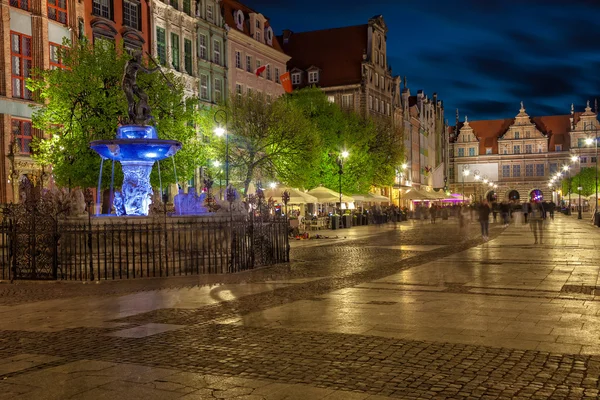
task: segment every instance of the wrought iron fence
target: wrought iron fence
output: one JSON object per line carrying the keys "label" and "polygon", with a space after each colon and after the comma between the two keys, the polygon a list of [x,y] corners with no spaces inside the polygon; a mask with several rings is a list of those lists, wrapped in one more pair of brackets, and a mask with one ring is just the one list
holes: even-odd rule
{"label": "wrought iron fence", "polygon": [[4,279],[105,280],[202,274],[231,273],[289,261],[288,220],[281,218],[263,220],[243,216],[235,217],[226,216],[218,218],[151,218],[104,222],[100,219],[80,220],[53,218],[35,209],[25,213],[8,213],[0,224],[0,276]]}

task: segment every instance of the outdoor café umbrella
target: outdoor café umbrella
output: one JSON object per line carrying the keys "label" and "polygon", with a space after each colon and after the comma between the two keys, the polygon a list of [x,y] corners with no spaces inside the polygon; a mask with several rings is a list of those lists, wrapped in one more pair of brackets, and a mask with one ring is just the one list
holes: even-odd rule
{"label": "outdoor caf\u00e9 umbrella", "polygon": [[407,193],[403,194],[402,195],[402,200],[431,200],[433,199],[426,194],[415,189],[410,189]]}
{"label": "outdoor caf\u00e9 umbrella", "polygon": [[390,200],[388,197],[381,195],[370,193],[367,196],[367,201],[370,201],[375,203],[379,203],[390,202]]}
{"label": "outdoor caf\u00e9 umbrella", "polygon": [[303,192],[297,189],[281,186],[283,187],[270,188],[263,191],[266,200],[272,197],[274,201],[278,203],[282,203],[282,196],[284,191],[288,191],[290,198],[287,204],[303,204],[318,203],[318,199],[311,195]]}
{"label": "outdoor caf\u00e9 umbrella", "polygon": [[353,194],[352,197],[353,197],[355,202],[367,202],[376,203],[389,202],[390,200],[386,197],[384,196],[371,193],[365,194],[367,195]]}
{"label": "outdoor caf\u00e9 umbrella", "polygon": [[[340,196],[339,192],[336,192],[332,190],[321,186],[308,191],[308,195],[309,194],[317,198],[319,203],[335,203],[340,201]],[[352,196],[342,195],[342,202],[352,202],[355,200]]]}

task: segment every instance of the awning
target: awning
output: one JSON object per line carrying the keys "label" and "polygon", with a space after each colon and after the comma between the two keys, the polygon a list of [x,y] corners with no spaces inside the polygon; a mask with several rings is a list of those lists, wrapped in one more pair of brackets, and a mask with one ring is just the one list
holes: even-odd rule
{"label": "awning", "polygon": [[438,192],[434,191],[428,192],[424,192],[424,193],[432,198],[437,199],[444,199],[447,197],[444,191],[443,190]]}
{"label": "awning", "polygon": [[403,200],[436,200],[437,198],[434,199],[433,197],[427,195],[427,194],[416,189],[411,189],[406,193],[401,194],[400,199]]}
{"label": "awning", "polygon": [[284,191],[288,191],[290,195],[290,200],[289,198],[288,204],[303,204],[318,203],[318,199],[311,195],[303,192],[297,189],[282,186],[282,187],[273,188],[267,189],[263,191],[265,199],[273,198],[276,203],[283,203],[282,196]]}
{"label": "awning", "polygon": [[382,195],[370,193],[368,195],[368,201],[371,201],[377,203],[390,202],[390,199],[387,197]]}
{"label": "awning", "polygon": [[[335,203],[340,201],[340,196],[339,192],[336,192],[330,189],[321,186],[308,191],[308,194],[317,198],[319,203]],[[356,201],[352,196],[342,195],[342,202],[351,202]]]}

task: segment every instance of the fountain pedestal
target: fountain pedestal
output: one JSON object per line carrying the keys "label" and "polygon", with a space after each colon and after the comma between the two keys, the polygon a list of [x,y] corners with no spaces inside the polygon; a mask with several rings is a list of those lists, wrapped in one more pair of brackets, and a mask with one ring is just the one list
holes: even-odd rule
{"label": "fountain pedestal", "polygon": [[154,126],[138,125],[124,125],[117,128],[117,138],[113,140],[100,140],[91,142],[89,146],[104,159],[119,161],[122,166],[124,178],[121,192],[117,192],[113,202],[117,215],[126,215],[147,216],[153,192],[150,182],[150,173],[155,162],[172,156],[181,149],[180,141],[158,139]]}

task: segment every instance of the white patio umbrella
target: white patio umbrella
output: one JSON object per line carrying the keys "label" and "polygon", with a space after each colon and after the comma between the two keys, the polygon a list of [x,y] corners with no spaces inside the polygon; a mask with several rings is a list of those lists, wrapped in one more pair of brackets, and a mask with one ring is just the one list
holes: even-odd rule
{"label": "white patio umbrella", "polygon": [[402,194],[402,200],[432,200],[433,198],[429,196],[425,193],[417,190],[415,189],[411,189],[406,193]]}
{"label": "white patio umbrella", "polygon": [[[339,193],[327,188],[321,186],[308,191],[308,195],[309,194],[317,198],[319,203],[334,203],[340,201],[340,197]],[[352,202],[355,200],[352,196],[342,195],[342,202]]]}
{"label": "white patio umbrella", "polygon": [[271,188],[264,191],[264,195],[267,200],[272,197],[275,202],[279,203],[283,203],[282,198],[283,192],[287,190],[290,195],[290,199],[287,204],[303,204],[318,203],[318,199],[311,195],[303,192],[297,189],[281,186],[282,187]]}
{"label": "white patio umbrella", "polygon": [[[353,197],[355,202],[370,202],[375,203],[390,202],[389,198],[386,197],[381,195],[371,193],[365,194],[367,195],[353,194],[352,197]],[[339,198],[338,196],[338,200],[339,202]]]}
{"label": "white patio umbrella", "polygon": [[367,196],[367,201],[370,201],[375,203],[379,203],[390,202],[390,200],[388,197],[381,195],[370,193]]}

